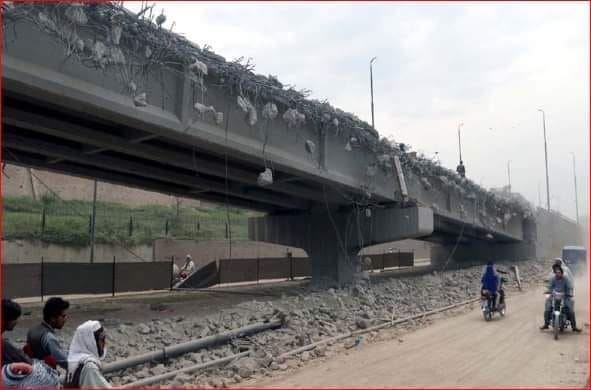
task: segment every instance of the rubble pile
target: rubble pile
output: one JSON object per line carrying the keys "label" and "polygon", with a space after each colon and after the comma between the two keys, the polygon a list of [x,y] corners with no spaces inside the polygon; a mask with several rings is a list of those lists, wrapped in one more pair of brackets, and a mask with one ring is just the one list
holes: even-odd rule
{"label": "rubble pile", "polygon": [[[121,323],[118,319],[107,318],[102,320],[108,335],[108,352],[106,362],[111,362],[187,341],[217,334],[276,317],[281,312],[288,319],[284,327],[233,341],[229,344],[197,351],[163,363],[148,363],[107,375],[114,385],[121,385],[177,369],[226,357],[250,348],[254,351],[252,355],[222,366],[216,366],[191,374],[183,373],[165,384],[176,386],[184,385],[218,387],[239,383],[247,379],[297,367],[309,360],[328,357],[338,352],[372,340],[379,335],[375,332],[355,338],[348,338],[338,343],[328,344],[286,359],[279,358],[281,354],[311,343],[352,331],[363,329],[388,321],[403,318],[477,297],[480,285],[481,266],[432,273],[414,277],[384,279],[377,282],[361,282],[342,289],[323,289],[316,287],[294,287],[298,294],[265,301],[252,300],[221,309],[216,316],[200,317],[179,316],[168,319],[154,319],[140,323]],[[526,287],[540,282],[550,265],[534,260],[519,263],[522,286]],[[410,321],[397,327],[408,331],[421,325],[421,321]],[[509,277],[510,281],[506,287],[509,297],[516,289],[515,278]],[[65,332],[61,335],[63,345],[68,345],[72,335]],[[509,264],[500,266],[509,272]]]}
{"label": "rubble pile", "polygon": [[[253,73],[254,67],[249,61],[238,60],[230,61],[215,53],[207,46],[202,48],[182,36],[164,28],[165,15],[153,13],[153,7],[147,6],[136,15],[117,2],[92,3],[19,3],[3,2],[5,25],[24,18],[36,24],[44,31],[60,40],[65,48],[65,56],[78,59],[82,64],[99,69],[112,68],[121,79],[137,108],[145,107],[150,99],[146,94],[146,75],[151,67],[166,67],[180,71],[189,70],[197,96],[202,99],[194,105],[196,112],[201,115],[211,112],[216,124],[222,125],[227,114],[206,103],[205,78],[210,85],[224,89],[236,98],[235,108],[244,111],[244,121],[253,127],[261,118],[266,121],[281,120],[291,132],[305,125],[316,131],[333,132],[343,140],[343,149],[349,152],[362,146],[376,155],[375,165],[381,167],[387,174],[391,174],[394,156],[399,157],[405,173],[419,176],[426,189],[436,186],[457,192],[465,199],[475,199],[489,210],[496,210],[497,218],[503,219],[505,214],[519,214],[524,217],[533,215],[531,205],[523,199],[500,196],[489,191],[426,158],[410,151],[408,145],[379,138],[378,131],[352,114],[331,106],[328,102],[308,99],[309,91],[299,91],[290,86],[285,86],[274,76],[265,76]],[[81,31],[92,31],[94,39],[82,39]],[[143,72],[134,71],[139,65],[143,68]],[[305,143],[307,150],[311,150],[310,143]]]}

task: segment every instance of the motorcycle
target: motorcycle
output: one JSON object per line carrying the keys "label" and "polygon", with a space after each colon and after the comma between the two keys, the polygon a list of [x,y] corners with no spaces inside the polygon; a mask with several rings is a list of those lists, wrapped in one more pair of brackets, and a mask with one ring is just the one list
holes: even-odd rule
{"label": "motorcycle", "polygon": [[503,283],[508,279],[502,278],[501,279],[499,290],[499,294],[500,296],[498,305],[495,305],[495,294],[492,294],[490,291],[483,289],[481,293],[481,308],[485,321],[490,321],[492,318],[495,312],[500,314],[501,316],[505,316],[506,312],[506,306],[504,294],[500,294],[500,291],[503,291]]}
{"label": "motorcycle", "polygon": [[553,329],[554,340],[558,340],[558,335],[564,331],[570,324],[568,312],[568,308],[565,303],[566,297],[564,293],[553,290],[552,293],[546,295],[547,298],[551,298],[551,319],[550,323]]}

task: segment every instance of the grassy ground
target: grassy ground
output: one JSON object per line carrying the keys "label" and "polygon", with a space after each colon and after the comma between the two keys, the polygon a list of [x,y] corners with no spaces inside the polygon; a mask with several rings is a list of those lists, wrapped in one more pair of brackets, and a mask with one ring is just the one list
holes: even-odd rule
{"label": "grassy ground", "polygon": [[[96,213],[96,242],[131,245],[147,244],[160,237],[203,239],[221,239],[226,237],[228,217],[225,207],[210,209],[200,209],[152,205],[137,208],[133,208],[117,203],[97,202]],[[46,242],[76,246],[85,246],[89,244],[92,209],[92,202],[76,200],[62,200],[45,195],[41,200],[36,201],[28,197],[3,197],[3,230],[5,239],[40,239]],[[229,209],[229,216],[232,239],[245,239],[247,235],[247,217],[255,214],[238,209]]]}

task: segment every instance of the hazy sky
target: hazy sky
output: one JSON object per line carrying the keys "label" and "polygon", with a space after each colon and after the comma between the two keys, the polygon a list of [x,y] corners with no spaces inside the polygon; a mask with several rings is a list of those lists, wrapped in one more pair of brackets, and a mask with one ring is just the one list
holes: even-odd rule
{"label": "hazy sky", "polygon": [[[243,56],[254,61],[257,73],[277,75],[282,82],[311,90],[313,98],[322,99],[371,123],[369,84],[369,61],[374,55],[374,94],[376,127],[380,134],[408,144],[428,156],[438,155],[443,166],[454,168],[458,162],[457,126],[462,121],[462,152],[468,176],[485,187],[499,187],[507,184],[507,161],[511,161],[511,187],[537,205],[539,185],[543,206],[546,202],[542,116],[537,108],[543,108],[546,114],[551,206],[573,219],[575,215],[572,151],[576,156],[580,215],[587,214],[589,162],[589,3],[582,3],[346,3],[232,3],[156,2],[156,11],[165,10],[167,28],[174,21],[174,31],[202,46],[206,44],[229,60]],[[141,3],[127,3],[128,7],[137,12]]]}

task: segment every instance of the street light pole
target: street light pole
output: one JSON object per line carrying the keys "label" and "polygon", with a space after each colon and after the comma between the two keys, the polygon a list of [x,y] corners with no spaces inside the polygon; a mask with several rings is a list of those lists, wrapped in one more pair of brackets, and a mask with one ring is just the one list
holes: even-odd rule
{"label": "street light pole", "polygon": [[575,196],[576,216],[576,221],[578,225],[579,223],[579,218],[578,199],[577,184],[576,175],[575,156],[573,152],[571,152],[572,157],[573,161],[573,166],[574,186]]}
{"label": "street light pole", "polygon": [[377,58],[378,57],[373,57],[370,61],[370,82],[371,102],[371,110],[372,124],[372,128],[376,129],[375,128],[374,115],[374,110],[373,91],[373,74],[372,67],[373,63]]}
{"label": "street light pole", "polygon": [[459,152],[459,156],[460,164],[462,161],[461,144],[461,135],[460,130],[463,125],[463,123],[460,123],[458,126],[458,134]]}
{"label": "street light pole", "polygon": [[549,213],[550,211],[550,202],[549,183],[548,166],[547,147],[546,134],[545,117],[545,113],[542,109],[538,109],[538,111],[542,112],[543,120],[543,127],[544,141],[545,163],[546,179],[547,201],[547,209]]}
{"label": "street light pole", "polygon": [[507,163],[508,182],[508,192],[511,193],[511,182],[510,169],[510,165],[511,161],[510,159]]}

